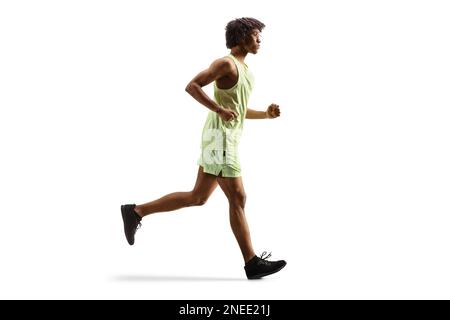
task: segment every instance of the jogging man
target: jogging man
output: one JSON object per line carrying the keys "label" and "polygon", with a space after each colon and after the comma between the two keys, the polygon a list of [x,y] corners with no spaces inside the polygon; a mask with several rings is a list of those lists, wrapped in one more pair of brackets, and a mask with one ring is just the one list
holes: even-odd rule
{"label": "jogging man", "polygon": [[[197,179],[192,191],[167,194],[161,198],[141,205],[129,204],[121,206],[125,235],[129,244],[133,246],[135,233],[140,224],[142,218],[153,213],[171,211],[186,207],[203,205],[219,184],[228,199],[231,228],[236,238],[243,256],[245,264],[244,268],[248,279],[257,279],[280,271],[286,264],[285,260],[275,261],[268,261],[269,256],[265,252],[259,257],[255,255],[245,214],[246,194],[244,190],[238,151],[240,137],[243,127],[244,119],[272,119],[280,116],[279,105],[271,104],[266,111],[258,111],[250,109],[247,105],[253,85],[253,76],[244,61],[248,53],[256,54],[260,46],[260,34],[266,25],[254,18],[240,18],[229,22],[226,27],[226,46],[231,50],[227,56],[217,59],[205,70],[196,75],[187,85],[186,91],[201,104],[210,109],[203,129],[201,143],[201,153],[197,163],[199,165]],[[214,101],[201,88],[214,81]]]}

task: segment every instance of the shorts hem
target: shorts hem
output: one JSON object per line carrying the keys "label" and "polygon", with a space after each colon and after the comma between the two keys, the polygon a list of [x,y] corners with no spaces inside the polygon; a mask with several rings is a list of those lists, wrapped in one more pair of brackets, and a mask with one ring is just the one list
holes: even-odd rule
{"label": "shorts hem", "polygon": [[242,176],[241,172],[230,173],[225,171],[222,169],[218,172],[217,172],[214,170],[210,170],[204,166],[200,164],[199,165],[203,168],[203,172],[217,176],[219,176],[220,173],[222,173],[222,177],[227,178],[233,178],[240,177]]}

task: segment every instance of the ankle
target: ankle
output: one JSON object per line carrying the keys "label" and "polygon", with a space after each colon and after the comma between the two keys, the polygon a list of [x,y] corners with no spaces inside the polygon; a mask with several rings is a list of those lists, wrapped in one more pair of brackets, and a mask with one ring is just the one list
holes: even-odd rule
{"label": "ankle", "polygon": [[137,215],[142,218],[143,217],[143,213],[141,208],[139,206],[135,206],[134,210]]}
{"label": "ankle", "polygon": [[250,255],[244,257],[245,264],[249,263],[252,259],[256,257],[256,256],[253,252],[253,255],[250,254]]}

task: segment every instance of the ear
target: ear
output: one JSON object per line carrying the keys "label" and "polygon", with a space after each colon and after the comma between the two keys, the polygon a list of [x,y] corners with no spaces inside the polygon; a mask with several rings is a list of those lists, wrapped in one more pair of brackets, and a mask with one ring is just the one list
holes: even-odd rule
{"label": "ear", "polygon": [[240,42],[240,45],[243,46],[251,39],[251,35],[250,34],[248,35],[247,36],[242,38]]}
{"label": "ear", "polygon": [[239,43],[239,44],[242,48],[246,43],[247,39],[242,38]]}

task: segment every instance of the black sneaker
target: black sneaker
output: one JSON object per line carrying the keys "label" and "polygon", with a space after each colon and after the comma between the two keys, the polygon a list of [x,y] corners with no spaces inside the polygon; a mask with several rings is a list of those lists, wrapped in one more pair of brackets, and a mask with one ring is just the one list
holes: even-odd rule
{"label": "black sneaker", "polygon": [[134,244],[134,239],[135,233],[138,228],[140,228],[141,224],[140,222],[142,219],[134,210],[134,209],[136,205],[134,204],[127,204],[121,206],[121,210],[124,226],[124,230],[126,238],[129,244],[132,245]]}
{"label": "black sneaker", "polygon": [[260,257],[255,255],[251,260],[247,262],[244,268],[248,279],[259,279],[265,276],[278,272],[286,266],[286,261],[282,260],[278,261],[266,261],[271,256],[270,252],[267,256],[265,251]]}

